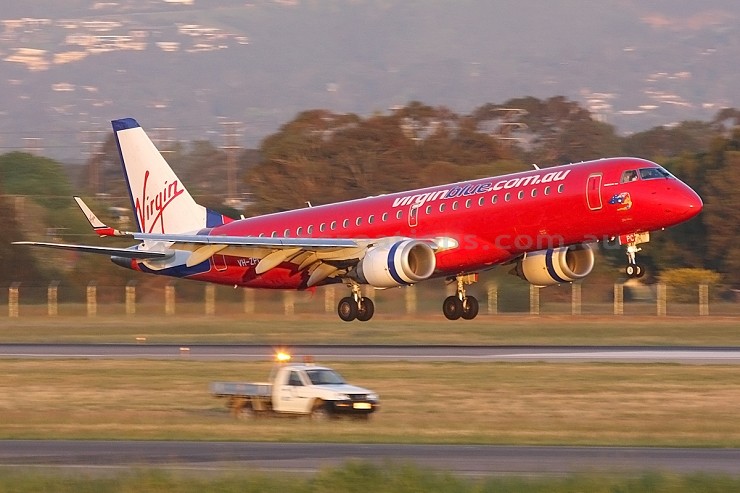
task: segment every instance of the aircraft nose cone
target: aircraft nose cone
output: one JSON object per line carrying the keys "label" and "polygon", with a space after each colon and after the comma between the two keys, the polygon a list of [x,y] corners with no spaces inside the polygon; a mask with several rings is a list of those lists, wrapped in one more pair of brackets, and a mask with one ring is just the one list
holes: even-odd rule
{"label": "aircraft nose cone", "polygon": [[663,204],[665,212],[676,217],[677,221],[685,221],[694,217],[700,213],[703,207],[703,201],[695,191],[685,184],[681,183],[679,187],[672,187],[668,194],[664,197]]}

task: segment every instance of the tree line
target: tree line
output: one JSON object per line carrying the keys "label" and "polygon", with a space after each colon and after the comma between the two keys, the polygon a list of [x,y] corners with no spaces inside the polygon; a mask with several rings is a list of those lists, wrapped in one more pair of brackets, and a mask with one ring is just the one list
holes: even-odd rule
{"label": "tree line", "polygon": [[[610,156],[631,155],[656,161],[694,188],[706,202],[704,212],[689,222],[656,235],[640,257],[657,271],[685,267],[709,269],[722,274],[724,282],[737,287],[736,267],[740,266],[740,247],[734,239],[740,223],[740,176],[740,109],[723,109],[710,121],[686,121],[621,137],[613,126],[597,120],[588,110],[562,96],[542,100],[526,96],[499,104],[486,104],[463,116],[445,107],[413,102],[387,112],[365,116],[336,113],[321,109],[304,111],[262,141],[258,149],[243,150],[236,160],[240,190],[249,193],[249,207],[241,212],[224,205],[227,154],[211,142],[175,143],[164,155],[200,203],[233,216],[251,215],[303,207],[308,200],[313,205],[530,169],[533,163],[543,167]],[[0,208],[8,212],[0,226],[9,240],[26,238],[45,227],[68,234],[86,233],[84,221],[76,220],[72,201],[58,201],[73,188],[84,195],[105,197],[100,216],[106,217],[106,205],[129,206],[115,145],[111,135],[76,177],[63,172],[70,168],[48,159],[15,152],[0,156]],[[27,274],[37,279],[89,275],[90,263],[38,261],[38,254],[0,244],[0,261],[6,279],[22,280],[27,275],[17,265],[36,265]],[[112,276],[122,279],[130,274],[101,263],[101,277]],[[605,257],[618,265],[625,263],[620,253],[604,252]],[[28,195],[24,212],[17,211],[16,195]],[[30,223],[22,216],[33,213]]]}

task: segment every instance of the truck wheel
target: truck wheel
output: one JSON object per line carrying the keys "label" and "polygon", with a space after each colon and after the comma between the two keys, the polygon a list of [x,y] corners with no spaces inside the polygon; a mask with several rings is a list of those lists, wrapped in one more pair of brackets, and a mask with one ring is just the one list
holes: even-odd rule
{"label": "truck wheel", "polygon": [[332,415],[326,404],[321,404],[323,405],[318,406],[313,410],[311,415],[311,419],[315,421],[326,421],[331,419]]}
{"label": "truck wheel", "polygon": [[248,405],[243,407],[238,411],[237,418],[240,420],[251,420],[255,418],[256,414],[251,405]]}

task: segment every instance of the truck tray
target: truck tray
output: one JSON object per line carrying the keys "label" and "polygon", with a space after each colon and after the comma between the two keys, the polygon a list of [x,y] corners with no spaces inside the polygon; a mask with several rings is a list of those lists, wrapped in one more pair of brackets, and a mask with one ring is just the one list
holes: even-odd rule
{"label": "truck tray", "polygon": [[232,382],[212,382],[210,385],[210,390],[213,395],[218,396],[250,396],[267,397],[271,396],[272,388],[272,384],[264,383]]}

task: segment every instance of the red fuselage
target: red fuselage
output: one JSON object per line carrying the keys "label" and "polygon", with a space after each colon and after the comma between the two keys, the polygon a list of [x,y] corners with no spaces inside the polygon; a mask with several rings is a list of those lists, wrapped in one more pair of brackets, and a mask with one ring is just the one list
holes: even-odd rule
{"label": "red fuselage", "polygon": [[[581,243],[590,243],[628,234],[652,231],[676,225],[698,214],[702,207],[701,199],[692,189],[650,161],[632,158],[612,158],[397,193],[237,220],[209,230],[203,230],[201,234],[232,236],[372,239],[390,237],[402,237],[428,240],[442,238],[456,247],[437,251],[434,277],[451,276],[483,270],[512,260],[528,252]],[[300,289],[306,286],[307,274],[298,270],[296,265],[287,262],[260,275],[255,274],[256,259],[215,255],[209,260],[210,268],[196,273],[181,272],[182,277],[224,284],[262,288]],[[136,261],[130,267],[151,272]],[[626,178],[634,171],[635,179]]]}

